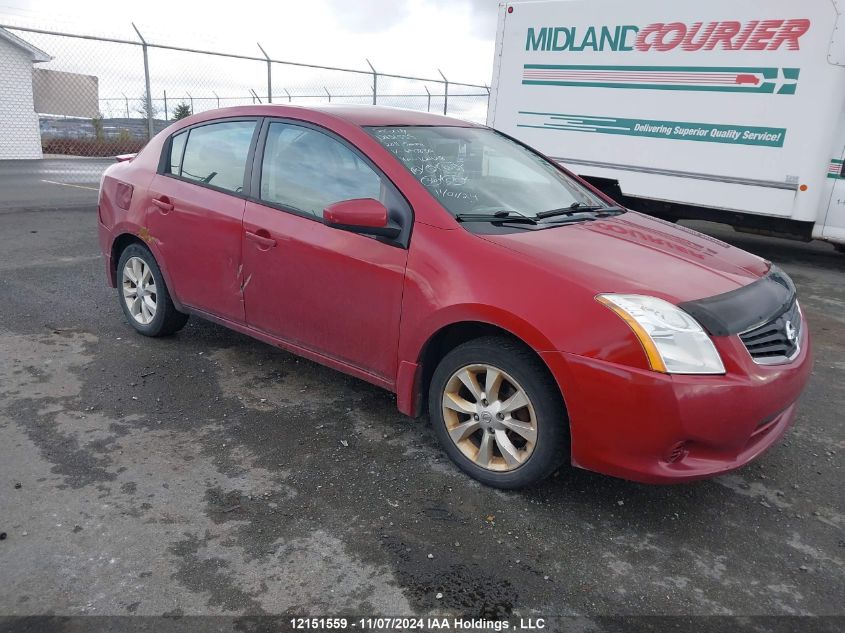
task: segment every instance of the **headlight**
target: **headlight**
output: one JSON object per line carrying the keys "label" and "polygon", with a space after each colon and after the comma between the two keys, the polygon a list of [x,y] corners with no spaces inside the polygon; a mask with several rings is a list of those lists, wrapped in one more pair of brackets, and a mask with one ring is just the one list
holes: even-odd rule
{"label": "headlight", "polygon": [[660,372],[673,374],[725,374],[725,369],[719,354],[710,338],[696,320],[675,305],[654,297],[639,295],[603,294],[596,297],[598,301],[617,313],[632,329],[643,346],[652,369]]}

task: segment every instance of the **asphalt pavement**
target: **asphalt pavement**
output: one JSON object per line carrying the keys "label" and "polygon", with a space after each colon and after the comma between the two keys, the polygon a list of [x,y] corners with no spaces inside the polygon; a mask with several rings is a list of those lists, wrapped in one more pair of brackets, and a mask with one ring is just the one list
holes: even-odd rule
{"label": "asphalt pavement", "polygon": [[578,631],[605,631],[602,615],[736,616],[840,616],[839,620],[814,620],[820,630],[837,630],[845,613],[845,501],[842,460],[845,449],[845,257],[823,243],[804,244],[742,235],[715,225],[695,226],[780,264],[795,280],[814,339],[816,366],[795,425],[782,442],[752,464],[734,474],[699,483],[664,487],[635,484],[566,467],[534,490],[505,492],[483,487],[459,472],[440,450],[426,420],[402,417],[389,393],[194,317],[180,334],[162,339],[141,338],[124,322],[115,292],[106,286],[96,235],[96,192],[64,186],[29,191],[27,183],[62,179],[60,165],[47,164],[35,175],[0,164],[0,416],[0,575],[0,615],[315,615],[459,615],[490,618],[580,616]]}
{"label": "asphalt pavement", "polygon": [[100,175],[108,165],[113,163],[115,159],[69,157],[38,160],[0,160],[0,213],[27,209],[62,208],[96,205]]}

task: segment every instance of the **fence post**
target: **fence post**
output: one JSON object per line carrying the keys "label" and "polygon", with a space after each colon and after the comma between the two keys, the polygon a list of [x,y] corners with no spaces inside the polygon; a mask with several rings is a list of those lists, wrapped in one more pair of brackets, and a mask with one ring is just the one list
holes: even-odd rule
{"label": "fence post", "polygon": [[189,98],[190,102],[191,115],[192,114],[194,114],[194,107],[193,98],[191,94],[187,92],[186,93]]}
{"label": "fence post", "polygon": [[491,90],[489,86],[485,84],[485,88],[487,92],[487,108],[489,112]]}
{"label": "fence post", "polygon": [[444,81],[444,87],[445,85],[444,94],[444,108],[443,112],[445,116],[448,112],[448,97],[449,81],[442,72],[438,69],[439,74],[440,74]]}
{"label": "fence post", "polygon": [[163,94],[165,121],[169,120],[168,113],[167,96],[166,89],[165,91],[164,89]]}
{"label": "fence post", "polygon": [[136,25],[132,22],[132,26],[141,41],[142,45],[145,81],[145,94],[148,128],[148,138],[151,139],[155,135],[154,124],[154,115],[152,103],[147,43],[142,35]]}
{"label": "fence post", "polygon": [[378,76],[377,72],[373,66],[367,58],[366,61],[373,73],[373,105],[377,105],[377,82]]}
{"label": "fence post", "polygon": [[328,96],[328,100],[330,104],[331,102],[332,96],[331,94],[325,86],[324,89],[324,90]]}
{"label": "fence post", "polygon": [[285,93],[286,93],[288,97],[289,103],[292,102],[292,98],[291,95],[287,89],[283,89]]}
{"label": "fence post", "polygon": [[427,86],[423,86],[427,94],[427,112],[430,112],[431,102],[431,94]]}
{"label": "fence post", "polygon": [[261,43],[257,43],[257,45],[266,59],[267,61],[267,95],[268,103],[272,103],[272,64],[270,58],[260,44]]}
{"label": "fence post", "polygon": [[126,119],[130,118],[129,115],[129,110],[128,99],[125,93],[121,92],[124,98],[125,103]]}
{"label": "fence post", "polygon": [[214,91],[212,91],[216,99],[218,110],[220,107],[220,99],[216,92]]}

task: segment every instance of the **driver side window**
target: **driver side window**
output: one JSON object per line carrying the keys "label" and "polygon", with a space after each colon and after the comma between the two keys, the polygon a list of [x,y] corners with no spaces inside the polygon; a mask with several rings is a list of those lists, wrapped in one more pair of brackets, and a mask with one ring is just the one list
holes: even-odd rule
{"label": "driver side window", "polygon": [[360,198],[372,198],[386,204],[387,191],[378,174],[345,145],[328,135],[314,129],[281,122],[273,122],[269,125],[261,172],[261,184],[260,195],[262,200],[313,215],[322,219],[324,208],[336,202]]}

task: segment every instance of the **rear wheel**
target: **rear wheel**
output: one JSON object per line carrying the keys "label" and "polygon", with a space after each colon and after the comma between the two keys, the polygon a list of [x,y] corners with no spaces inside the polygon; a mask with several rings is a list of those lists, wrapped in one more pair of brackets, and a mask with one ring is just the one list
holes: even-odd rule
{"label": "rear wheel", "polygon": [[117,267],[119,301],[128,322],[141,334],[153,337],[169,335],[181,329],[188,320],[189,316],[176,310],[156,261],[149,249],[139,244],[130,244],[121,254]]}
{"label": "rear wheel", "polygon": [[434,430],[447,453],[463,471],[483,483],[500,488],[519,488],[533,484],[547,476],[563,462],[568,454],[568,433],[566,413],[557,386],[537,357],[526,347],[508,339],[496,337],[483,337],[458,346],[443,358],[433,375],[429,397],[429,411]]}

